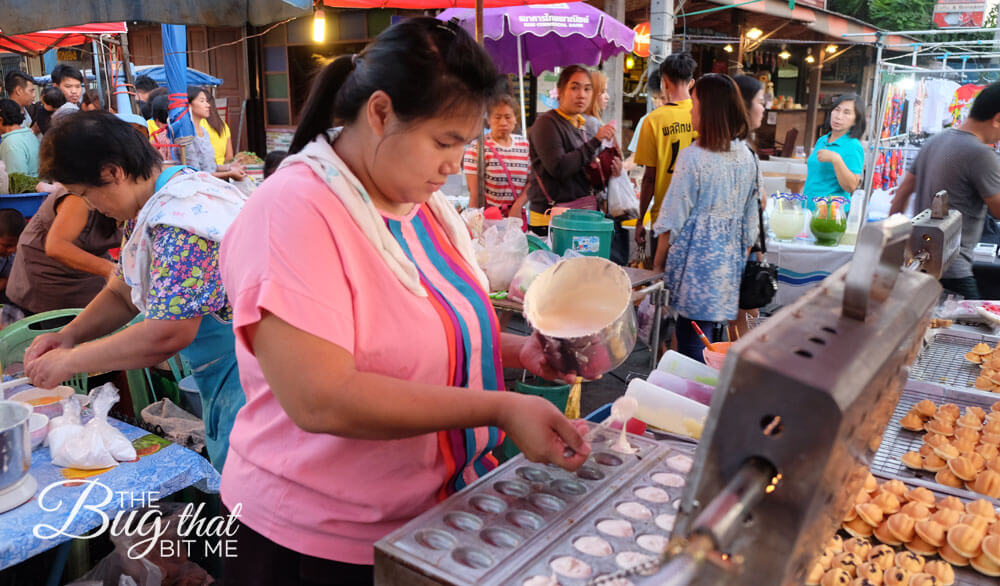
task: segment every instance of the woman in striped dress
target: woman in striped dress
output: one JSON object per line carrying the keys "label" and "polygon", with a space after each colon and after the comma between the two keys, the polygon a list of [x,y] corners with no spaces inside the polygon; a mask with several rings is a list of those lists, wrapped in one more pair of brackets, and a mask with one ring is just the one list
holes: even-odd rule
{"label": "woman in striped dress", "polygon": [[221,489],[223,504],[234,513],[239,506],[238,555],[226,560],[225,581],[240,584],[312,584],[307,575],[323,577],[323,584],[371,584],[375,542],[498,465],[491,452],[507,432],[529,459],[576,469],[590,452],[577,427],[544,399],[504,392],[502,367],[526,368],[550,379],[560,377],[544,362],[537,341],[501,333],[466,228],[439,189],[449,175],[459,172],[465,145],[479,134],[485,107],[497,90],[498,76],[489,58],[460,27],[428,18],[413,18],[387,29],[361,55],[336,58],[317,78],[286,160],[258,190],[225,237],[222,254],[223,279],[233,305],[239,367],[248,402],[235,421]]}

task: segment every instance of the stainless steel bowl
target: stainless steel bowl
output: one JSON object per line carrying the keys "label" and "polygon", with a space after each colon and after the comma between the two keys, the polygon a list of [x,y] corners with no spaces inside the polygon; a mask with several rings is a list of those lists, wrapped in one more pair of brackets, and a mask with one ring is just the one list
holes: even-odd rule
{"label": "stainless steel bowl", "polygon": [[31,448],[29,427],[28,423],[32,412],[31,407],[20,402],[8,401],[0,401],[0,492],[17,483],[28,473],[31,462]]}
{"label": "stainless steel bowl", "polygon": [[524,314],[551,365],[565,373],[575,372],[587,380],[594,379],[615,368],[625,361],[634,347],[637,335],[637,322],[631,299],[631,283],[623,269],[610,261],[597,257],[576,257],[561,261],[538,276],[525,294]]}

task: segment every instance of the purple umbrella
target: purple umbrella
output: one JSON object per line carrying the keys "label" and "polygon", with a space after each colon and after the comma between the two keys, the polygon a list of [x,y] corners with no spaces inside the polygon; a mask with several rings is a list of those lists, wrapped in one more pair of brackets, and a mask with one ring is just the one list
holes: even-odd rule
{"label": "purple umbrella", "polygon": [[[483,14],[484,47],[503,73],[517,73],[522,79],[525,65],[530,64],[532,72],[537,73],[574,64],[595,65],[615,55],[633,51],[634,31],[597,8],[582,2],[563,4],[533,5],[484,9]],[[474,9],[452,8],[444,11],[436,17],[442,20],[458,19],[463,27],[474,35],[475,13]],[[521,89],[522,123],[524,119],[523,104],[523,80]]]}

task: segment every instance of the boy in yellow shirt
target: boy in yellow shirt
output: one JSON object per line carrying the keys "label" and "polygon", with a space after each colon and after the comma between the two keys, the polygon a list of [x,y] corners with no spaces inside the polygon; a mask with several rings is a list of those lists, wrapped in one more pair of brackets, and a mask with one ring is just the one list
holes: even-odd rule
{"label": "boy in yellow shirt", "polygon": [[648,208],[653,223],[657,217],[663,200],[671,181],[675,162],[680,151],[690,145],[698,137],[691,124],[691,111],[692,105],[690,89],[697,64],[687,51],[668,56],[660,66],[661,88],[665,103],[647,116],[641,125],[638,144],[634,159],[636,164],[645,166],[640,195],[640,211],[634,237],[641,248],[645,243],[645,227],[642,222]]}

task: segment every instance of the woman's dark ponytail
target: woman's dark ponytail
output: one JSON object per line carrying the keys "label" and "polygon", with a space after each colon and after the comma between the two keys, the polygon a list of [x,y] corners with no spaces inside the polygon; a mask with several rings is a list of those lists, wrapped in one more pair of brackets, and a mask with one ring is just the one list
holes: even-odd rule
{"label": "woman's dark ponytail", "polygon": [[337,58],[323,69],[315,81],[303,110],[303,115],[295,133],[289,149],[289,154],[296,154],[316,138],[316,136],[325,132],[331,127],[334,117],[334,108],[338,92],[344,84],[354,68],[354,55],[344,55]]}
{"label": "woman's dark ponytail", "polygon": [[489,103],[505,88],[490,57],[467,32],[453,22],[446,23],[429,17],[413,17],[390,27],[357,56],[341,56],[326,66],[315,80],[289,150],[290,154],[298,153],[310,142],[333,126],[353,122],[369,99],[377,91],[384,91],[392,101],[394,112],[404,122],[431,118],[444,112],[454,114],[467,107],[470,113],[481,115]]}

